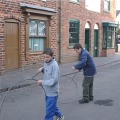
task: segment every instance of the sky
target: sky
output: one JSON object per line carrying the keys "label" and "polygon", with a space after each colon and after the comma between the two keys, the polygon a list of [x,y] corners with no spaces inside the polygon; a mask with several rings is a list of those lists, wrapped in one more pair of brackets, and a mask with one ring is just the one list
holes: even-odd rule
{"label": "sky", "polygon": [[119,10],[120,10],[120,0],[116,0],[117,2],[117,4],[116,9]]}

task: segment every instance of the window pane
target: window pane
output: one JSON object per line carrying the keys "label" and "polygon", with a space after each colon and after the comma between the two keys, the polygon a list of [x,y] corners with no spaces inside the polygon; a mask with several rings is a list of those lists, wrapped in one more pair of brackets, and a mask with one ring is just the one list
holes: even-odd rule
{"label": "window pane", "polygon": [[39,21],[38,26],[38,35],[43,36],[47,35],[46,34],[46,26],[45,22],[41,21]]}
{"label": "window pane", "polygon": [[29,50],[32,51],[43,51],[44,49],[44,43],[45,39],[43,38],[30,38],[29,41]]}
{"label": "window pane", "polygon": [[37,21],[33,20],[31,20],[29,26],[29,35],[37,35]]}
{"label": "window pane", "polygon": [[108,8],[107,1],[104,1],[104,9],[107,10]]}
{"label": "window pane", "polygon": [[111,48],[112,39],[111,34],[111,32],[108,32],[108,33],[107,46],[109,48]]}
{"label": "window pane", "polygon": [[111,29],[111,31],[108,31],[108,43],[107,47],[110,48],[114,48],[115,46],[115,34],[114,27],[110,27]]}
{"label": "window pane", "polygon": [[103,29],[103,48],[107,48],[107,35],[106,37],[107,31],[105,26]]}
{"label": "window pane", "polygon": [[115,32],[112,32],[112,48],[116,47],[115,46]]}
{"label": "window pane", "polygon": [[104,2],[104,10],[110,11],[110,1],[106,0]]}
{"label": "window pane", "polygon": [[69,1],[80,2],[80,0],[79,0],[71,0]]}

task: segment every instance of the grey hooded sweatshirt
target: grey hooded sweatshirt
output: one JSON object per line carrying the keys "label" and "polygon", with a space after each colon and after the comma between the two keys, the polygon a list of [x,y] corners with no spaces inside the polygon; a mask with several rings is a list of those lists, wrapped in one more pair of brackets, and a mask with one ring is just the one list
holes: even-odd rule
{"label": "grey hooded sweatshirt", "polygon": [[44,74],[43,78],[42,85],[45,91],[46,96],[58,96],[59,88],[59,84],[60,74],[59,67],[56,61],[55,60],[54,58],[53,60],[48,63],[44,63],[43,70],[44,68]]}

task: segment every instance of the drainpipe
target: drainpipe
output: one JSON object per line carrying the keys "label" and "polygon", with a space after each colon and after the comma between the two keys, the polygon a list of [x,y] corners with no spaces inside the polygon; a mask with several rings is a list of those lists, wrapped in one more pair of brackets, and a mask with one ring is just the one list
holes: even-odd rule
{"label": "drainpipe", "polygon": [[59,50],[58,48],[59,52],[59,61],[58,61],[61,65],[61,24],[62,18],[61,20],[62,14],[62,0],[59,0],[59,16],[58,14],[59,18],[58,16],[59,28],[59,38],[58,42]]}

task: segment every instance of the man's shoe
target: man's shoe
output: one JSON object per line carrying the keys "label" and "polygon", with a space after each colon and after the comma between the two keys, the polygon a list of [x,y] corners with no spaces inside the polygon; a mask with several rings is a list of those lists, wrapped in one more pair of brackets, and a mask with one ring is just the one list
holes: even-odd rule
{"label": "man's shoe", "polygon": [[64,116],[63,116],[59,118],[57,116],[56,120],[64,120]]}
{"label": "man's shoe", "polygon": [[93,101],[93,98],[91,98],[88,100]]}
{"label": "man's shoe", "polygon": [[79,102],[80,104],[89,103],[89,100],[85,99],[83,99],[79,100]]}

